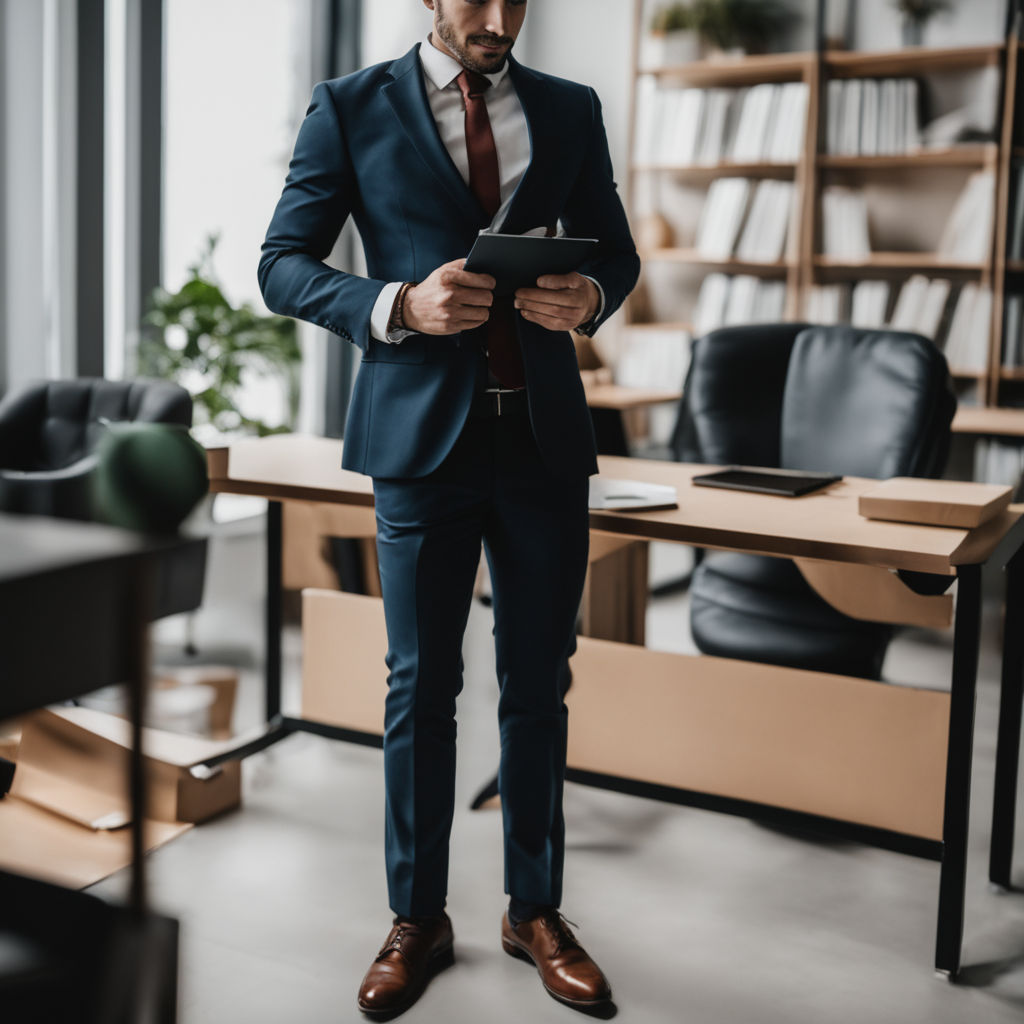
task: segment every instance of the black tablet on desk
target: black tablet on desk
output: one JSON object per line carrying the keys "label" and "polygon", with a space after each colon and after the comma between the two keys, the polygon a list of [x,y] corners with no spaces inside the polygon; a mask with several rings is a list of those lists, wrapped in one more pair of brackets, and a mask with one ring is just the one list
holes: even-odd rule
{"label": "black tablet on desk", "polygon": [[815,473],[796,470],[732,466],[724,469],[696,476],[691,480],[695,485],[716,487],[793,497],[816,491],[842,479],[841,475]]}
{"label": "black tablet on desk", "polygon": [[531,235],[510,235],[480,232],[467,258],[464,269],[471,272],[489,274],[496,279],[495,295],[511,296],[518,288],[535,287],[538,278],[547,274],[565,274],[574,271],[594,255],[597,247],[597,240],[565,237],[550,237]]}

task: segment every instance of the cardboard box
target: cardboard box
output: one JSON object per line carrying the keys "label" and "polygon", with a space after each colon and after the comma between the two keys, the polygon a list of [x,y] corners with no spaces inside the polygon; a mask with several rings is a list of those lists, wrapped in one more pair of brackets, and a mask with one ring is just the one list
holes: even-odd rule
{"label": "cardboard box", "polygon": [[[127,773],[131,731],[130,723],[116,716],[86,708],[73,707],[39,711],[24,718],[14,783],[10,794],[0,802],[0,867],[74,887],[88,886],[130,863],[130,805],[127,792]],[[240,762],[232,762],[208,772],[200,764],[233,745],[145,728],[144,739],[148,778],[148,818],[145,826],[146,850],[162,845],[199,822],[240,804]]]}
{"label": "cardboard box", "polygon": [[238,670],[229,666],[204,665],[193,667],[189,666],[161,669],[152,683],[153,688],[164,689],[192,685],[208,686],[216,691],[216,697],[209,711],[210,736],[216,740],[229,738],[232,734],[232,720],[239,678]]}
{"label": "cardboard box", "polygon": [[859,513],[866,518],[930,525],[971,529],[988,521],[1009,507],[1013,490],[1008,486],[941,480],[896,477],[882,482],[859,497]]}

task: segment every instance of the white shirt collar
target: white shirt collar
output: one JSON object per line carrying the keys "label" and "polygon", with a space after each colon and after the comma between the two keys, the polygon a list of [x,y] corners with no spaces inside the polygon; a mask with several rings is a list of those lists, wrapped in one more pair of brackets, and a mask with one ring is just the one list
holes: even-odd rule
{"label": "white shirt collar", "polygon": [[[429,36],[420,46],[419,56],[424,71],[436,88],[444,89],[453,83],[463,68],[459,62],[433,45]],[[508,58],[498,72],[484,75],[491,83],[492,87],[497,87],[509,70]]]}

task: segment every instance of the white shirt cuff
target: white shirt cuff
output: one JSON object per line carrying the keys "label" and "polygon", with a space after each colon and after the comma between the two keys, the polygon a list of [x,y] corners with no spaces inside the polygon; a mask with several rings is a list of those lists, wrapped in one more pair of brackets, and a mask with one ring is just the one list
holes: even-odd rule
{"label": "white shirt cuff", "polygon": [[603,313],[606,301],[603,289],[598,281],[594,278],[587,275],[580,275],[593,282],[597,289],[599,294],[599,304],[593,316],[586,322],[589,324],[599,320]]}
{"label": "white shirt cuff", "polygon": [[415,332],[404,329],[395,330],[389,333],[387,327],[396,298],[403,282],[390,282],[380,292],[371,312],[370,323],[370,332],[372,337],[379,341],[392,344],[399,343]]}

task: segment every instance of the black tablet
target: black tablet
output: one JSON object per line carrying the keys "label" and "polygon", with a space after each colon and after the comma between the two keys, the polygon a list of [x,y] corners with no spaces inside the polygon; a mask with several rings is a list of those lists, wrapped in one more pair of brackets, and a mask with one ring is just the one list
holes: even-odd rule
{"label": "black tablet", "polygon": [[693,477],[693,484],[793,497],[816,491],[842,479],[841,475],[814,473],[795,470],[775,469],[756,467],[731,466],[727,468]]}
{"label": "black tablet", "polygon": [[495,295],[509,296],[522,287],[535,287],[538,278],[547,274],[564,274],[574,271],[594,255],[597,245],[596,239],[503,234],[480,232],[464,265],[467,271],[490,274],[496,279]]}

